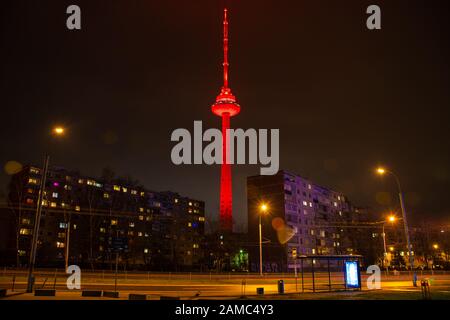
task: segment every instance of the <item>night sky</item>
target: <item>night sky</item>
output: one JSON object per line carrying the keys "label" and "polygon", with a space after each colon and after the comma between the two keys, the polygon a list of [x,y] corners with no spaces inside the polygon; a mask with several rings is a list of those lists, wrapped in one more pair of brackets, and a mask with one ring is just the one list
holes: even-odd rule
{"label": "night sky", "polygon": [[[371,207],[378,213],[398,209],[394,179],[376,177],[373,170],[379,164],[385,164],[399,175],[406,196],[407,208],[414,222],[437,219],[450,223],[450,170],[449,121],[450,117],[449,18],[449,1],[339,1],[335,0],[255,1],[227,1],[230,12],[230,85],[242,108],[240,114],[231,120],[234,128],[280,128],[280,167],[346,194],[354,204]],[[1,85],[0,164],[13,160],[23,163],[41,164],[46,151],[51,154],[52,164],[80,170],[83,174],[99,177],[103,167],[111,167],[120,176],[132,176],[148,188],[159,191],[172,190],[188,196],[206,201],[208,219],[218,220],[220,166],[174,166],[170,159],[172,130],[187,127],[192,133],[194,120],[202,120],[205,128],[220,128],[220,118],[212,114],[210,107],[221,87],[222,31],[222,12],[225,2],[209,0],[181,1],[93,1],[38,1],[8,0],[1,3]],[[259,174],[259,165],[233,167],[234,213],[239,231],[246,230],[246,176]],[[71,4],[80,5],[82,13],[82,31],[69,31],[66,27],[66,7]],[[366,28],[366,7],[376,3],[382,8],[382,30],[370,31]],[[53,124],[67,125],[68,132],[62,141],[55,142],[48,132]],[[2,169],[0,187],[4,198],[9,177]]]}

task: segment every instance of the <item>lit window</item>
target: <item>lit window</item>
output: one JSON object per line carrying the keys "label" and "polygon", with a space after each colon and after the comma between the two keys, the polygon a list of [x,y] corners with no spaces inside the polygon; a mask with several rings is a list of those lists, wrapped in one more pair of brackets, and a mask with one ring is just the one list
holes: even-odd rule
{"label": "lit window", "polygon": [[198,219],[199,221],[204,222],[205,221],[205,217],[200,216]]}
{"label": "lit window", "polygon": [[308,185],[308,189],[311,190],[312,188],[312,187],[309,183]]}
{"label": "lit window", "polygon": [[59,232],[58,234],[58,238],[60,238],[64,239],[66,235],[65,232]]}
{"label": "lit window", "polygon": [[117,225],[118,223],[118,221],[114,219],[112,220],[111,221],[111,225]]}
{"label": "lit window", "polygon": [[55,202],[51,202],[50,205],[50,207],[56,207],[57,205],[57,203]]}
{"label": "lit window", "polygon": [[143,233],[142,232],[138,232],[138,237],[142,237],[143,235]]}
{"label": "lit window", "polygon": [[303,210],[304,215],[307,215],[308,214],[307,210]]}
{"label": "lit window", "polygon": [[341,197],[339,196],[337,197],[340,202],[341,198]]}
{"label": "lit window", "polygon": [[106,233],[106,228],[102,227],[100,229],[101,234],[102,233]]}
{"label": "lit window", "polygon": [[177,203],[180,201],[177,199],[175,199],[174,202]]}
{"label": "lit window", "polygon": [[76,230],[77,229],[77,225],[75,224],[73,224],[73,230]]}
{"label": "lit window", "polygon": [[56,244],[57,248],[64,248],[65,247],[65,243],[63,242],[59,242],[59,240]]}
{"label": "lit window", "polygon": [[309,206],[312,207],[313,207],[313,206],[312,202],[309,202]]}
{"label": "lit window", "polygon": [[27,204],[33,204],[34,202],[34,200],[30,198],[27,198],[26,201]]}
{"label": "lit window", "polygon": [[33,184],[37,185],[38,184],[38,180],[34,178],[29,178],[28,182],[29,184]]}
{"label": "lit window", "polygon": [[316,249],[313,248],[312,250],[312,254],[316,254]]}
{"label": "lit window", "polygon": [[190,221],[188,224],[188,227],[192,227],[192,223]]}
{"label": "lit window", "polygon": [[31,229],[23,228],[21,228],[19,233],[21,234],[19,235],[31,235]]}
{"label": "lit window", "polygon": [[44,206],[48,206],[48,201],[46,200],[42,200],[42,205]]}
{"label": "lit window", "polygon": [[135,190],[131,190],[131,194],[134,195],[138,194],[137,193],[137,191]]}
{"label": "lit window", "polygon": [[75,206],[75,210],[78,211],[80,211],[80,206],[76,205],[78,206]]}
{"label": "lit window", "polygon": [[141,197],[145,196],[145,192],[142,191],[140,194],[140,196],[143,196]]}
{"label": "lit window", "polygon": [[31,224],[31,220],[27,218],[22,218],[22,224]]}
{"label": "lit window", "polygon": [[122,191],[125,193],[126,193],[128,189],[124,187],[122,187]]}
{"label": "lit window", "polygon": [[129,232],[128,230],[128,235],[133,236],[134,235],[134,231],[130,230]]}
{"label": "lit window", "polygon": [[144,234],[145,237],[148,237],[149,235],[146,231]]}
{"label": "lit window", "polygon": [[139,212],[142,212],[140,213],[144,212],[144,208],[140,207],[139,210]]}
{"label": "lit window", "polygon": [[108,193],[104,193],[103,197],[106,199],[109,199],[109,194]]}
{"label": "lit window", "polygon": [[143,221],[144,220],[144,216],[142,215],[140,215],[139,218],[140,221]]}
{"label": "lit window", "polygon": [[192,202],[189,202],[189,206],[192,206]]}
{"label": "lit window", "polygon": [[193,248],[196,249],[200,248],[199,247],[199,245],[197,244],[193,244]]}
{"label": "lit window", "polygon": [[313,229],[311,229],[310,232],[311,235],[314,235],[315,233]]}
{"label": "lit window", "polygon": [[120,186],[114,185],[113,188],[114,191],[120,191]]}
{"label": "lit window", "polygon": [[66,229],[68,225],[66,224],[68,223],[60,222],[59,224],[59,228],[64,229]]}
{"label": "lit window", "polygon": [[30,173],[37,174],[39,174],[39,170],[35,168],[30,168]]}
{"label": "lit window", "polygon": [[144,250],[144,254],[145,252],[146,254],[149,252],[148,248],[145,248]]}
{"label": "lit window", "polygon": [[100,245],[99,247],[99,251],[103,251],[104,250],[103,246]]}
{"label": "lit window", "polygon": [[308,205],[307,201],[303,201],[303,205],[306,206]]}
{"label": "lit window", "polygon": [[25,256],[26,255],[26,251],[24,250],[18,250],[19,257],[20,256]]}
{"label": "lit window", "polygon": [[83,184],[84,182],[84,180],[83,179],[79,179],[78,182],[79,184]]}
{"label": "lit window", "polygon": [[135,226],[134,222],[130,222],[129,225],[129,227],[134,228]]}
{"label": "lit window", "polygon": [[186,251],[187,255],[191,255],[191,251],[187,251],[187,253]]}
{"label": "lit window", "polygon": [[334,206],[337,207],[338,206],[337,202],[334,202]]}

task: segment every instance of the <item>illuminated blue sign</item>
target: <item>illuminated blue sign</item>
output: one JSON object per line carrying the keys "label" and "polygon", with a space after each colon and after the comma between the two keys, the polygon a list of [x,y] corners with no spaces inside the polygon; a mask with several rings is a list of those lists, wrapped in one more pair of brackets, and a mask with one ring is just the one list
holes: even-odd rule
{"label": "illuminated blue sign", "polygon": [[357,261],[346,261],[345,264],[345,279],[346,287],[349,288],[359,288],[361,287],[360,282],[360,277],[358,265]]}

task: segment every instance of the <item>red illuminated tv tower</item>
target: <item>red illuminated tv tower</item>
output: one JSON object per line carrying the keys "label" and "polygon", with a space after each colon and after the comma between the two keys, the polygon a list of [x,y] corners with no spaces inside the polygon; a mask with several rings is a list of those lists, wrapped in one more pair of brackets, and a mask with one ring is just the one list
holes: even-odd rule
{"label": "red illuminated tv tower", "polygon": [[231,90],[228,86],[228,69],[229,65],[228,60],[228,32],[227,9],[224,9],[223,34],[223,49],[224,53],[223,70],[223,85],[220,94],[217,96],[216,101],[212,106],[212,112],[222,118],[222,152],[223,161],[221,167],[221,179],[220,202],[220,223],[221,231],[226,232],[232,232],[233,223],[232,214],[232,184],[231,165],[227,161],[228,146],[229,144],[226,138],[226,133],[230,126],[230,118],[236,115],[240,112],[240,106],[237,104],[235,96],[231,92]]}

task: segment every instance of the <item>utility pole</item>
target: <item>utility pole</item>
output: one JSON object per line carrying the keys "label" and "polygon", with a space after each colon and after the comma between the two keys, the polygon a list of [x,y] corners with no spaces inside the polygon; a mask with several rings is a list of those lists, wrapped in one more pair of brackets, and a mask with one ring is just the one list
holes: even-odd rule
{"label": "utility pole", "polygon": [[45,157],[44,164],[38,196],[35,218],[33,231],[31,245],[29,260],[29,266],[27,281],[27,292],[29,293],[33,292],[34,280],[33,272],[34,270],[39,235],[40,219],[41,221],[42,204],[45,190],[46,180],[50,158],[48,154]]}

